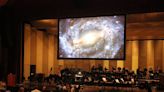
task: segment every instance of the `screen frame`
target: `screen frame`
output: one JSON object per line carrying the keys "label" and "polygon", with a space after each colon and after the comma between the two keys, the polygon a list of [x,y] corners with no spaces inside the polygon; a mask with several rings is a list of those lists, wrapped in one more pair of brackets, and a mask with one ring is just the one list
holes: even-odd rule
{"label": "screen frame", "polygon": [[[126,58],[126,14],[115,14],[111,15],[103,15],[93,16],[89,16],[75,17],[70,17],[58,18],[58,22],[57,35],[57,59],[60,60],[125,60]],[[65,19],[78,18],[83,18],[98,17],[111,17],[112,16],[123,16],[124,18],[124,43],[123,47],[124,45],[123,50],[123,57],[121,58],[73,58],[69,57],[71,58],[65,57],[60,57],[59,54],[60,54],[59,51],[60,46],[59,41],[59,31],[60,29],[59,28],[60,24],[59,26],[59,22],[61,19]]]}

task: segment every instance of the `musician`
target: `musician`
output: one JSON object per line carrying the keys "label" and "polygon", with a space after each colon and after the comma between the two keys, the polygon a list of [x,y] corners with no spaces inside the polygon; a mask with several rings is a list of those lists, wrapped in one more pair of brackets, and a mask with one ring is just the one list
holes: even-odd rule
{"label": "musician", "polygon": [[150,79],[154,79],[154,73],[152,68],[149,68],[149,77]]}
{"label": "musician", "polygon": [[147,73],[147,68],[144,68],[143,73],[143,77],[146,77]]}
{"label": "musician", "polygon": [[106,73],[108,69],[105,67],[104,70]]}
{"label": "musician", "polygon": [[99,73],[100,72],[104,71],[103,70],[103,67],[100,63],[98,66]]}
{"label": "musician", "polygon": [[95,72],[96,70],[95,66],[92,66],[91,71],[91,72]]}

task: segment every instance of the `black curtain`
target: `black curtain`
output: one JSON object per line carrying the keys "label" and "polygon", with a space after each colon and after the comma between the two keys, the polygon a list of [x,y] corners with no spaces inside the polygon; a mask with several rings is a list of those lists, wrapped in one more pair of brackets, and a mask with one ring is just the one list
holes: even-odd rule
{"label": "black curtain", "polygon": [[8,74],[11,73],[15,74],[17,79],[17,82],[19,82],[20,78],[20,54],[21,44],[22,28],[21,22],[22,21],[18,20],[17,16],[15,16],[14,11],[14,9],[10,7],[3,7],[1,8],[0,9],[0,39],[1,37],[0,42],[0,80],[6,80]]}

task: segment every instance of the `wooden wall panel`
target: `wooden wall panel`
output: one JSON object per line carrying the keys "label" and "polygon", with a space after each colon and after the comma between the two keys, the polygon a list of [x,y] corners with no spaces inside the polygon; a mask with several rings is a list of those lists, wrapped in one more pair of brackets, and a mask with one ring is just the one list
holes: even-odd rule
{"label": "wooden wall panel", "polygon": [[102,65],[103,67],[103,60],[95,60],[95,64],[97,68],[99,66],[97,65]]}
{"label": "wooden wall panel", "polygon": [[103,68],[105,68],[109,69],[109,62],[111,61],[107,60],[103,60]]}
{"label": "wooden wall panel", "polygon": [[64,60],[64,67],[67,68],[65,67],[70,68],[76,68],[77,67],[76,64],[77,61],[73,60]]}
{"label": "wooden wall panel", "polygon": [[58,69],[60,69],[59,63],[57,57],[57,56],[58,42],[57,43],[58,39],[57,37],[59,37],[55,35],[51,35],[54,36],[54,71],[55,73],[59,73]]}
{"label": "wooden wall panel", "polygon": [[58,73],[56,74],[60,74],[60,70],[64,69],[64,60],[60,60],[56,61],[58,62],[58,68],[56,72]]}
{"label": "wooden wall panel", "polygon": [[43,73],[47,76],[48,74],[48,70],[49,72],[48,67],[48,44],[49,46],[48,41],[48,35],[44,33],[43,36],[43,64],[42,65],[43,69]]}
{"label": "wooden wall panel", "polygon": [[[85,67],[82,66],[86,64],[84,64],[85,60],[84,61],[82,60],[78,60],[74,62],[76,67],[81,69],[85,70]],[[86,66],[87,68],[87,65]]]}
{"label": "wooden wall panel", "polygon": [[81,68],[82,70],[89,71],[90,69],[90,62],[87,60],[76,60],[75,63],[77,68]]}
{"label": "wooden wall panel", "polygon": [[94,63],[96,63],[95,60],[89,60],[90,64],[90,69],[97,64]]}
{"label": "wooden wall panel", "polygon": [[149,69],[150,68],[154,69],[154,41],[153,40],[149,40],[145,43],[147,43],[147,68]]}
{"label": "wooden wall panel", "polygon": [[154,60],[155,64],[154,62],[154,67],[156,70],[158,66],[161,70],[162,68],[162,52],[163,48],[162,50],[163,43],[162,40],[155,40],[154,43]]}
{"label": "wooden wall panel", "polygon": [[132,65],[131,67],[132,63],[132,41],[126,41],[126,60],[124,62],[124,67],[129,68],[127,69],[132,69]]}
{"label": "wooden wall panel", "polygon": [[[83,69],[84,67],[86,71],[90,71],[91,68],[90,65],[91,67],[90,62],[89,60],[85,60],[84,62],[83,60]],[[87,65],[87,66],[86,67],[86,65]]]}
{"label": "wooden wall panel", "polygon": [[117,60],[109,60],[109,68],[111,71],[112,67],[117,67]]}
{"label": "wooden wall panel", "polygon": [[137,23],[150,22],[155,22],[164,21],[164,17],[162,16],[164,16],[164,12],[155,12],[151,13],[144,13],[132,14],[128,14],[127,17],[127,21],[125,22],[130,23]]}
{"label": "wooden wall panel", "polygon": [[54,62],[55,58],[54,60],[55,56],[55,50],[54,46],[55,42],[54,44],[54,39],[55,39],[53,35],[49,35],[48,38],[48,72],[49,74],[52,67],[52,73],[54,73],[54,63],[55,61]]}
{"label": "wooden wall panel", "polygon": [[138,47],[138,41],[132,41],[132,70],[136,72],[136,71],[138,68],[138,60],[139,56],[138,58],[139,54],[138,56],[139,52],[139,47],[138,49],[139,45]]}
{"label": "wooden wall panel", "polygon": [[24,76],[26,80],[29,76],[30,74],[30,60],[31,56],[30,58],[31,52],[30,54],[31,50],[30,51],[31,43],[31,30],[30,25],[26,24],[25,26],[24,37]]}
{"label": "wooden wall panel", "polygon": [[164,73],[164,40],[162,40],[163,45],[162,46],[162,70]]}
{"label": "wooden wall panel", "polygon": [[43,32],[41,31],[37,31],[37,33],[36,40],[37,38],[36,45],[36,73],[43,73],[43,68],[42,63],[43,65]]}
{"label": "wooden wall panel", "polygon": [[128,24],[127,22],[127,28],[126,32],[127,30],[126,35],[127,36],[126,39],[129,40],[141,40],[145,39],[143,40],[148,39],[146,40],[153,39],[160,39],[164,38],[164,26],[163,28],[164,22],[162,21],[158,21],[160,22],[149,22],[139,23],[141,22],[137,23],[130,23]]}
{"label": "wooden wall panel", "polygon": [[29,31],[31,32],[31,48],[30,49],[31,51],[30,58],[31,56],[30,61],[31,66],[32,65],[36,65],[36,53],[37,47],[36,49],[37,42],[36,44],[37,40],[36,42],[37,38],[36,40],[37,35],[35,34],[37,34],[37,30],[33,30]]}
{"label": "wooden wall panel", "polygon": [[117,67],[124,68],[124,60],[117,60]]}
{"label": "wooden wall panel", "polygon": [[146,68],[147,64],[147,51],[146,40],[144,41],[139,41],[139,63],[138,63],[140,68]]}

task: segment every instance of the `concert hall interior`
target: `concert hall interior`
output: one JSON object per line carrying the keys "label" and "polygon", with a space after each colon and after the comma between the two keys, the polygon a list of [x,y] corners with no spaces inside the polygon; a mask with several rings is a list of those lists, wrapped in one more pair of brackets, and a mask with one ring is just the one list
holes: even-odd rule
{"label": "concert hall interior", "polygon": [[[54,1],[50,0],[22,0],[0,0],[0,92],[32,92],[37,90],[37,92],[107,92],[164,92],[164,11],[164,6],[161,5],[162,1],[158,0],[155,1],[151,0],[150,1],[144,0],[140,1],[134,0],[135,1],[121,0],[101,0],[103,1],[95,0],[58,0]],[[124,42],[125,59],[100,59],[94,58],[82,59],[84,58],[76,59],[77,58],[63,59],[59,58],[59,20],[63,18],[93,17],[97,16],[104,16],[125,15]]]}

